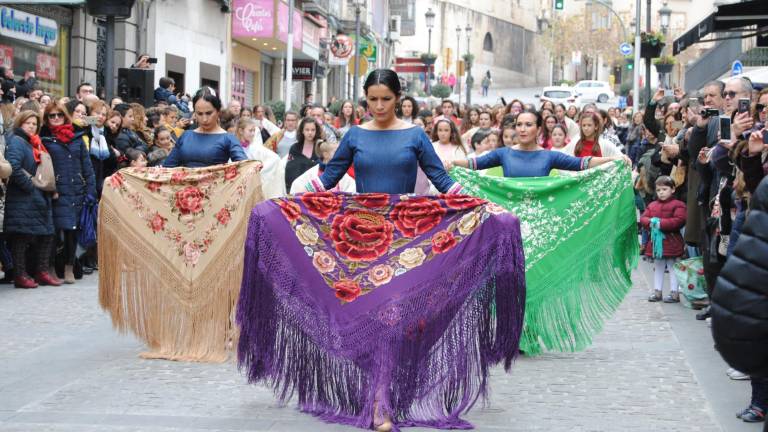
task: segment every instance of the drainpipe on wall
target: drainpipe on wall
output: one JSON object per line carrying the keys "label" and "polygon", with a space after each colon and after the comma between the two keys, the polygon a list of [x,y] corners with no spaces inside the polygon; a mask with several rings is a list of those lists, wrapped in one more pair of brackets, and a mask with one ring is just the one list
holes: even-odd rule
{"label": "drainpipe on wall", "polygon": [[222,101],[226,101],[227,105],[231,99],[232,90],[226,87],[232,85],[233,69],[233,62],[232,43],[227,41],[232,41],[232,25],[231,21],[232,17],[232,12],[221,12],[225,14],[226,37],[225,41],[221,41],[222,54],[226,55],[226,62],[223,74],[223,81],[221,84]]}
{"label": "drainpipe on wall", "polygon": [[150,14],[154,1],[155,0],[139,0],[137,8],[137,28],[138,28],[136,45],[137,47],[137,55],[144,53],[149,53],[148,46],[148,23]]}

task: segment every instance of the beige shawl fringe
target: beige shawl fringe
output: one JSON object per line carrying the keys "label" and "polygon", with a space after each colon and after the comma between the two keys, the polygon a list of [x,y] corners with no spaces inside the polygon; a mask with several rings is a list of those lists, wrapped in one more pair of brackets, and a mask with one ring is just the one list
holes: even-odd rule
{"label": "beige shawl fringe", "polygon": [[[204,256],[193,271],[185,271],[185,264],[169,253],[169,241],[150,241],[159,237],[149,229],[139,212],[128,210],[131,194],[152,195],[150,191],[140,185],[149,181],[134,173],[121,171],[129,185],[128,191],[111,188],[106,181],[100,208],[98,229],[100,277],[99,284],[99,301],[102,308],[110,314],[113,324],[121,333],[132,332],[149,347],[149,351],[140,354],[142,358],[208,362],[224,362],[237,347],[238,333],[234,320],[235,307],[239,294],[243,268],[244,243],[250,210],[259,202],[263,201],[258,162],[244,162],[240,167],[241,173],[250,174],[246,184],[246,193],[239,206],[231,215],[231,221],[219,231]],[[211,191],[211,202],[220,202],[227,199],[224,194],[234,188],[220,187]],[[201,221],[189,236],[199,235],[205,227]],[[167,186],[176,190],[187,185]],[[138,182],[135,188],[130,188],[131,181]]]}

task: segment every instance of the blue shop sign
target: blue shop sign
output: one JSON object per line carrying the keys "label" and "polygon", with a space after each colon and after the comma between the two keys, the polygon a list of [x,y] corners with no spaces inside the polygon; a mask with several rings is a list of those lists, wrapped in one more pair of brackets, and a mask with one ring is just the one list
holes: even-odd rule
{"label": "blue shop sign", "polygon": [[0,35],[28,42],[51,47],[56,45],[58,40],[58,24],[54,20],[27,13],[22,11],[7,7],[2,7],[0,10]]}

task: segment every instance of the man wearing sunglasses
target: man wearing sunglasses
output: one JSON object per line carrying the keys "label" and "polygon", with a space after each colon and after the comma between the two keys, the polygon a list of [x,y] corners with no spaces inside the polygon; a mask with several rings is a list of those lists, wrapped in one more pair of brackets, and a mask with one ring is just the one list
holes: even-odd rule
{"label": "man wearing sunglasses", "polygon": [[730,115],[738,109],[738,100],[744,98],[752,100],[752,83],[745,79],[740,77],[733,77],[727,81],[723,94],[724,106],[724,111]]}

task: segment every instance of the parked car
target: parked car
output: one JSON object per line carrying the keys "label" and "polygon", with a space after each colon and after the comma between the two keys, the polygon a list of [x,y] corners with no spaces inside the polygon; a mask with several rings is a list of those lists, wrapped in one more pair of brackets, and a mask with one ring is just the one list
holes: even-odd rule
{"label": "parked car", "polygon": [[572,87],[558,86],[551,86],[549,87],[544,87],[541,94],[536,94],[535,97],[539,98],[539,102],[550,101],[557,105],[558,104],[563,104],[567,106],[577,104],[578,98],[577,92]]}
{"label": "parked car", "polygon": [[582,101],[596,101],[602,103],[608,102],[611,99],[615,98],[615,94],[608,82],[591,80],[584,80],[579,82],[573,87],[579,95]]}

